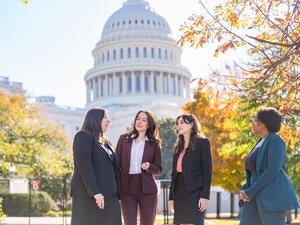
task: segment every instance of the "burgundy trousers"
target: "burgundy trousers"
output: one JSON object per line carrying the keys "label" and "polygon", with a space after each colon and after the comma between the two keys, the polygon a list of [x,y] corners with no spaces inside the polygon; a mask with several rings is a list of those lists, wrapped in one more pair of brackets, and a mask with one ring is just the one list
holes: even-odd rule
{"label": "burgundy trousers", "polygon": [[140,225],[153,225],[155,221],[156,212],[157,204],[157,193],[149,194],[142,193],[141,174],[133,174],[135,175],[130,175],[129,188],[128,192],[123,191],[121,201],[122,212],[124,223],[124,225],[137,225],[137,221],[138,213],[139,211]]}

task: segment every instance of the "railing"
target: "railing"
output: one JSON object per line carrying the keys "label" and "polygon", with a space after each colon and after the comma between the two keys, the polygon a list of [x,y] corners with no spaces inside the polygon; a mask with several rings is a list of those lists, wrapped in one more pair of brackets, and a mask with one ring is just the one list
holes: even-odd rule
{"label": "railing", "polygon": [[[46,224],[61,225],[59,224],[66,225],[70,224],[71,200],[69,193],[70,187],[70,179],[27,179],[25,183],[18,183],[16,179],[0,179],[0,195],[3,199],[3,210],[10,217],[22,217],[29,218],[22,222],[23,223],[18,222],[19,225],[32,224],[32,218],[45,216],[45,213],[41,213],[42,210],[37,208],[37,194],[41,192],[46,192],[55,203],[56,210],[60,211],[60,214],[55,223],[49,223],[49,216]],[[220,190],[212,188],[211,193],[211,197],[209,201],[209,207],[207,210],[207,217],[214,218],[222,218],[227,217],[231,218],[238,217],[240,212],[240,208],[238,205],[239,198],[237,194],[222,192]],[[170,180],[157,180],[158,187],[159,185],[158,213],[163,219],[163,224],[172,224],[172,215],[168,209],[168,204]],[[14,195],[23,195],[23,202],[12,202]],[[12,207],[24,206],[28,208],[17,211],[12,211]],[[10,192],[23,192],[23,194],[3,194]],[[296,219],[298,215],[298,210],[294,209],[295,217]],[[9,204],[6,202],[9,198]],[[9,225],[14,223],[5,223]],[[48,216],[52,215],[46,214]]]}

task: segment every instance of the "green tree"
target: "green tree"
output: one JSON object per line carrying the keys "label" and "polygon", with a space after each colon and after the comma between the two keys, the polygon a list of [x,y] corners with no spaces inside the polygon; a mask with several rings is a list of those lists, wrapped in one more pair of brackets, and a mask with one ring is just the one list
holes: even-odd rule
{"label": "green tree", "polygon": [[62,132],[60,128],[52,125],[43,118],[40,115],[37,108],[32,104],[28,103],[24,95],[9,95],[2,91],[0,91],[0,177],[9,177],[9,168],[12,163],[16,166],[15,177],[35,177],[39,178],[44,177],[50,178],[63,176],[71,173],[72,166],[71,163],[71,143],[66,134]]}
{"label": "green tree", "polygon": [[172,166],[173,152],[173,148],[176,141],[177,136],[175,132],[175,120],[171,118],[164,118],[166,119],[162,119],[158,120],[158,124],[160,136],[162,140],[162,161],[163,169],[162,174],[157,178],[164,179],[171,178]]}

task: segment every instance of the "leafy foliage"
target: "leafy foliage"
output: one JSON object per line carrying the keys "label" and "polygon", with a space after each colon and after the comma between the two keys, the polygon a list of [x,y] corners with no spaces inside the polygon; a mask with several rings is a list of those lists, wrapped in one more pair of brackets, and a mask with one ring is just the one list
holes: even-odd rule
{"label": "leafy foliage", "polygon": [[[184,24],[181,28],[182,36],[180,41],[181,45],[188,43],[194,47],[204,47],[210,43],[214,43],[216,46],[214,54],[217,58],[220,52],[226,54],[230,49],[235,50],[243,46],[248,50],[248,62],[243,65],[237,65],[229,74],[216,72],[221,76],[226,78],[227,82],[238,91],[242,93],[246,96],[247,100],[251,99],[259,102],[263,104],[271,100],[280,107],[281,112],[290,116],[299,116],[300,70],[299,71],[300,55],[300,4],[299,0],[290,1],[276,0],[224,1],[215,6],[214,12],[209,11],[204,3],[200,0],[200,3],[206,12],[205,14],[193,15],[189,18],[189,22]],[[259,95],[253,90],[257,89],[262,90]]]}
{"label": "leafy foliage", "polygon": [[24,95],[19,95],[11,96],[0,90],[0,172],[0,176],[5,177],[9,177],[9,168],[12,162],[16,167],[15,177],[45,177],[49,178],[54,177],[61,177],[64,175],[71,173],[71,158],[70,149],[71,143],[66,134],[63,133],[59,128],[52,125],[39,115],[37,108],[34,105],[27,103]]}
{"label": "leafy foliage", "polygon": [[175,131],[175,120],[171,118],[164,118],[166,119],[162,119],[158,120],[158,124],[160,136],[162,140],[162,161],[163,169],[162,174],[158,177],[161,179],[171,178],[172,166],[173,152],[173,148],[177,137]]}

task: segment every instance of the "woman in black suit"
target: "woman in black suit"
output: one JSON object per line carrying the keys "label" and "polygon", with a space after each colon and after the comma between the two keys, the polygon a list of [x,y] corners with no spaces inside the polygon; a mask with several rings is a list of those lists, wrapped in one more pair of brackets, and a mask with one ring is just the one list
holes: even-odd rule
{"label": "woman in black suit", "polygon": [[196,117],[192,114],[187,115],[185,114],[177,117],[176,122],[176,129],[178,136],[174,149],[172,175],[170,190],[169,203],[170,210],[174,213],[174,224],[188,224],[203,225],[204,223],[205,212],[208,206],[208,201],[210,192],[212,173],[212,160],[209,140],[200,136],[200,126]]}
{"label": "woman in black suit", "polygon": [[75,135],[73,145],[74,171],[71,183],[72,209],[71,225],[121,225],[121,212],[119,202],[120,195],[119,180],[119,162],[108,139],[106,138],[105,134],[110,123],[106,110],[98,108],[92,108],[87,113],[81,130]]}

